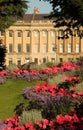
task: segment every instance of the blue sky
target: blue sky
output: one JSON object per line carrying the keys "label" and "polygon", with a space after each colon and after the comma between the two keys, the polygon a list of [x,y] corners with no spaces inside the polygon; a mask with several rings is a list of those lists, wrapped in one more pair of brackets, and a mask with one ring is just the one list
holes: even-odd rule
{"label": "blue sky", "polygon": [[29,2],[29,7],[27,13],[33,13],[33,10],[35,6],[39,8],[40,13],[50,13],[52,9],[51,4],[50,6],[49,2],[45,2],[42,0],[41,1],[37,0],[28,0]]}

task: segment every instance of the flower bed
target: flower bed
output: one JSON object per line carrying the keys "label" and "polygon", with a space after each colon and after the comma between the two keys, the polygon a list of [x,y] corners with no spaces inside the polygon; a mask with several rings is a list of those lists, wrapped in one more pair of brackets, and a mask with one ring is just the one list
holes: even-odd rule
{"label": "flower bed", "polygon": [[48,80],[46,79],[51,78],[60,72],[62,72],[69,71],[73,69],[77,69],[81,67],[77,65],[74,63],[68,62],[66,63],[60,64],[51,68],[52,67],[48,67],[40,71],[33,69],[26,69],[28,70],[22,69],[17,69],[11,72],[7,70],[0,71],[0,78],[2,76],[6,78],[9,78],[14,77],[29,81],[38,80]]}
{"label": "flower bed", "polygon": [[[42,115],[42,121],[35,120],[32,124],[32,122],[27,122],[22,125],[19,124],[20,120],[22,119],[22,115],[18,114],[11,118],[1,121],[0,130],[83,130],[83,91],[76,91],[76,85],[80,83],[82,80],[80,76],[78,74],[77,76],[73,76],[66,78],[63,79],[63,82],[62,82],[58,84],[51,84],[51,85],[48,83],[46,81],[41,84],[38,84],[34,87],[28,87],[23,90],[22,94],[29,102],[29,103],[28,107],[24,108],[21,109],[25,110],[29,110],[28,111],[36,109],[36,110],[40,110]],[[73,63],[63,63],[51,68],[46,68],[40,72],[39,71],[28,69],[30,70],[21,70],[21,69],[13,71],[13,75],[19,78],[25,79],[25,78],[30,81],[36,79],[41,75],[44,75],[49,77],[53,75],[57,74],[60,72],[68,71],[80,68],[80,67]],[[26,76],[26,75],[29,77],[28,79]],[[33,78],[36,77],[38,77],[37,78]]]}
{"label": "flower bed", "polygon": [[83,130],[83,118],[79,118],[75,112],[72,112],[72,113],[64,115],[64,116],[60,114],[61,115],[57,115],[55,119],[51,120],[44,119],[40,122],[41,121],[35,121],[33,125],[32,122],[28,122],[25,124],[21,126],[19,124],[19,118],[16,116],[13,117],[9,119],[5,119],[3,123],[3,126],[0,130]]}

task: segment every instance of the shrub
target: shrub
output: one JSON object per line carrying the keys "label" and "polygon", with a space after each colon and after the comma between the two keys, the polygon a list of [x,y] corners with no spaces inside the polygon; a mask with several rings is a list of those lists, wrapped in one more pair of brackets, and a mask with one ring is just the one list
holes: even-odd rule
{"label": "shrub", "polygon": [[7,68],[10,72],[12,72],[18,68],[16,64],[13,63],[13,64],[8,65]]}
{"label": "shrub", "polygon": [[83,95],[81,96],[79,96],[73,99],[72,102],[77,115],[79,118],[82,117],[83,117]]}
{"label": "shrub", "polygon": [[55,66],[55,63],[51,62],[47,62],[46,65],[47,67],[51,67],[51,68]]}
{"label": "shrub", "polygon": [[57,95],[53,96],[52,95],[50,92],[42,91],[38,93],[34,91],[35,90],[31,87],[27,87],[23,92],[23,94],[22,92],[23,96],[29,100],[29,104],[28,109],[34,109],[41,110],[42,114],[43,117],[49,119],[54,118],[56,115],[61,113],[62,114],[66,114],[71,109],[70,105],[71,107],[71,99],[70,97]]}
{"label": "shrub", "polygon": [[33,124],[36,120],[41,121],[42,120],[41,111],[34,109],[26,111],[25,112],[24,110],[21,117],[19,121],[19,125],[23,125],[28,122],[33,122]]}

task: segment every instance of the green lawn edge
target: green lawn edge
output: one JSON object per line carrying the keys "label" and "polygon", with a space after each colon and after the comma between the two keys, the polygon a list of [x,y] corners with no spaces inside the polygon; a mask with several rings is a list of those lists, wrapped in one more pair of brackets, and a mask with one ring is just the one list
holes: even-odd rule
{"label": "green lawn edge", "polygon": [[18,105],[19,103],[23,103],[27,104],[29,102],[23,98],[22,94],[22,90],[27,87],[31,86],[35,86],[36,84],[42,82],[40,81],[34,81],[28,82],[20,79],[14,78],[16,79],[7,79],[7,80],[4,84],[0,84],[0,119],[4,120],[3,119],[12,117],[15,113],[14,110],[17,104]]}

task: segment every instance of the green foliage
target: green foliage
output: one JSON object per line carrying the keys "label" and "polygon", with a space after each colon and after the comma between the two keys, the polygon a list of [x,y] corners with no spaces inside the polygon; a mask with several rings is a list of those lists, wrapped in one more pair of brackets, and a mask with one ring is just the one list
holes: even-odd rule
{"label": "green foliage", "polygon": [[30,62],[29,65],[31,70],[32,69],[39,70],[40,71],[46,67],[47,67],[46,64],[43,63],[43,64],[38,65],[38,64],[34,62]]}
{"label": "green foliage", "polygon": [[[52,102],[54,101],[52,99],[51,104],[49,103],[43,107],[42,112],[43,119],[44,118],[49,119],[53,119],[54,118],[59,114],[65,115],[66,114],[70,112],[68,111],[71,111],[73,107],[73,105],[71,103],[71,99],[68,97],[60,97],[56,96],[56,102]],[[63,99],[60,99],[61,98]]]}
{"label": "green foliage", "polygon": [[54,67],[55,65],[55,63],[51,62],[47,62],[46,65],[48,67]]}
{"label": "green foliage", "polygon": [[11,72],[18,68],[16,64],[13,63],[13,64],[8,65],[7,68],[10,72]]}
{"label": "green foliage", "polygon": [[23,111],[21,118],[19,122],[20,125],[22,125],[26,123],[27,122],[33,122],[33,124],[36,120],[41,121],[42,119],[41,111],[35,110],[37,109],[33,109],[28,111]]}
{"label": "green foliage", "polygon": [[83,96],[79,96],[79,97],[74,98],[74,100],[72,100],[72,103],[76,112],[78,117],[83,117]]}
{"label": "green foliage", "polygon": [[40,71],[41,71],[47,67],[46,64],[42,63],[44,64],[38,65],[36,65],[36,69]]}
{"label": "green foliage", "polygon": [[17,105],[16,106],[14,110],[15,112],[18,116],[21,116],[23,111],[24,111],[24,103],[21,103]]}
{"label": "green foliage", "polygon": [[0,45],[0,67],[3,67],[4,65],[6,53],[7,51],[6,52],[6,47],[1,44]]}
{"label": "green foliage", "polygon": [[22,70],[23,69],[27,69],[26,70],[30,69],[30,63],[28,63],[21,65]]}
{"label": "green foliage", "polygon": [[[30,88],[30,86],[34,86],[40,82],[41,81],[37,81],[27,82],[22,80],[16,79],[18,78],[14,78],[12,79],[8,79],[5,83],[0,85],[0,119],[4,119],[4,118],[13,116],[15,112],[14,109],[15,111],[15,106],[17,106],[19,109],[20,110],[16,112],[20,115],[22,115],[22,119],[20,120],[20,124],[22,124],[26,122],[28,119],[28,121],[33,120],[34,122],[34,118],[37,119],[38,119],[38,114],[39,110],[38,112],[34,111],[36,112],[30,111],[26,112],[27,110],[27,109],[30,110],[29,107],[29,103],[26,99],[25,100],[21,94],[23,89],[25,89],[26,86]],[[46,116],[47,118],[48,114],[51,119],[52,115],[48,113],[50,112],[51,114],[52,110],[51,112],[52,108],[51,110],[52,106],[54,108],[53,110],[53,114],[61,113],[64,114],[68,112],[71,108],[70,105],[69,100],[65,100],[67,101],[66,103],[64,99],[64,103],[63,101],[62,104],[58,102],[56,102],[59,104],[55,104],[54,106],[54,102],[52,105],[52,100],[50,100],[46,103],[48,103],[46,107],[44,104],[44,109],[42,109],[43,111],[42,110],[42,115]],[[54,79],[54,83],[60,84],[59,83],[61,82],[61,78],[64,78],[67,74],[67,76],[71,75],[72,77],[73,73],[71,72],[72,73],[66,72],[62,73],[64,74],[60,73],[62,74],[57,74],[56,79]],[[33,102],[35,107],[37,107],[37,105],[41,105],[39,100],[38,104],[34,102]],[[83,89],[82,84],[83,84],[82,82],[81,87],[81,92]],[[80,90],[80,87],[77,87],[78,91]],[[31,103],[31,108],[34,109],[32,105]],[[41,116],[39,113],[39,120]],[[41,95],[40,97],[41,99],[43,95]],[[78,103],[78,106],[79,107],[82,107],[80,106],[79,105]],[[21,105],[16,105],[18,104],[19,104]],[[32,116],[35,115],[35,117]],[[62,96],[61,99],[62,101]],[[46,115],[43,114],[45,113]],[[57,100],[58,101],[58,97]],[[28,108],[26,109],[24,108]],[[50,84],[50,81],[49,82]],[[34,113],[36,114],[33,114]],[[27,116],[28,115],[30,116]]]}
{"label": "green foliage", "polygon": [[51,78],[48,78],[47,81],[49,84],[60,84],[58,83],[62,82],[63,77],[65,77],[64,73],[62,74],[57,74]]}
{"label": "green foliage", "polygon": [[83,91],[83,81],[79,84],[77,84],[76,91]]}
{"label": "green foliage", "polygon": [[[68,27],[67,29],[71,30],[73,28],[78,28],[79,31],[79,27],[82,26],[83,26],[83,0],[45,0],[43,1],[48,1],[52,6],[52,11],[49,17],[49,18],[53,19],[56,23],[55,27],[56,26],[58,27],[62,26],[66,26]],[[79,32],[81,33],[79,35],[83,36],[83,32]],[[72,33],[71,31],[70,33]]]}
{"label": "green foliage", "polygon": [[26,11],[28,7],[27,5],[27,1],[25,0],[0,0],[0,30],[4,30],[10,26],[18,19],[22,18]]}

